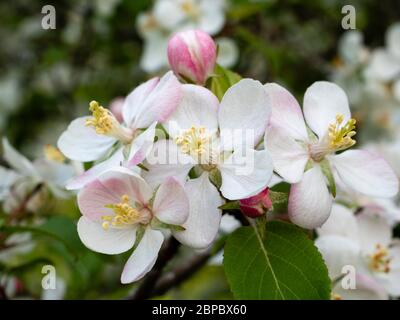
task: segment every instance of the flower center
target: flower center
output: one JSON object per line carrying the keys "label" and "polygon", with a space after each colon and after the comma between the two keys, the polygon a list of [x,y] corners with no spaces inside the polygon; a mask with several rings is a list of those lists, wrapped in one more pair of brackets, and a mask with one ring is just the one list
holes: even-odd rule
{"label": "flower center", "polygon": [[344,116],[339,113],[336,117],[335,122],[331,123],[328,128],[328,134],[320,142],[310,146],[310,151],[312,159],[318,162],[322,161],[326,155],[332,153],[343,150],[347,149],[353,146],[356,142],[353,137],[356,133],[355,128],[356,120],[352,118],[343,125]]}
{"label": "flower center", "polygon": [[97,134],[106,135],[111,136],[121,141],[126,144],[131,142],[133,138],[133,132],[132,130],[122,126],[111,112],[107,109],[99,105],[98,101],[91,101],[89,109],[92,113],[92,117],[86,120],[86,126],[90,126],[94,128]]}
{"label": "flower center", "polygon": [[45,158],[50,161],[62,163],[64,163],[66,159],[59,149],[53,146],[53,145],[48,144],[44,146],[44,150],[43,150]]}
{"label": "flower center", "polygon": [[370,255],[369,256],[370,261],[369,266],[371,270],[378,272],[382,272],[386,273],[390,272],[390,265],[391,259],[389,256],[389,252],[387,248],[379,244],[377,244],[374,253]]}
{"label": "flower center", "polygon": [[197,19],[199,17],[200,13],[200,11],[197,5],[194,1],[190,0],[186,0],[181,4],[181,8],[184,12],[185,13],[193,19]]}
{"label": "flower center", "polygon": [[342,126],[343,121],[345,116],[338,114],[335,122],[329,125],[328,132],[328,137],[330,148],[333,150],[338,151],[347,149],[353,146],[357,142],[351,138],[356,134],[355,128],[356,120],[352,119],[348,120],[346,124]]}
{"label": "flower center", "polygon": [[110,226],[117,227],[127,227],[135,225],[140,223],[145,224],[149,223],[151,218],[151,214],[149,210],[139,210],[131,205],[130,200],[128,195],[122,195],[120,203],[106,205],[105,207],[113,210],[114,215],[110,215],[102,216],[101,218],[103,221],[102,226],[104,230],[108,230]]}

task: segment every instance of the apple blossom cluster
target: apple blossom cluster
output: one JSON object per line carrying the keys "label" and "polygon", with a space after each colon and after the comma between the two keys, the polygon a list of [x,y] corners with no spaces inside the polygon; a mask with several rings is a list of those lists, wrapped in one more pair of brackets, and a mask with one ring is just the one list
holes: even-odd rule
{"label": "apple blossom cluster", "polygon": [[[92,163],[91,168],[68,181],[66,189],[78,191],[78,205],[82,215],[78,223],[78,233],[83,243],[93,251],[109,254],[118,254],[133,249],[122,273],[121,283],[131,283],[142,278],[152,269],[165,239],[172,236],[185,245],[197,249],[208,248],[217,237],[222,215],[222,205],[236,202],[247,217],[256,218],[272,208],[274,203],[269,188],[279,180],[291,184],[288,199],[288,214],[291,221],[302,228],[323,230],[335,216],[334,198],[348,195],[373,200],[385,210],[385,200],[395,196],[399,188],[398,178],[386,161],[374,152],[354,148],[357,123],[351,114],[346,94],[338,85],[324,81],[316,82],[308,88],[304,96],[303,109],[289,91],[276,83],[263,84],[253,79],[241,79],[229,87],[221,99],[206,85],[207,79],[214,76],[216,46],[211,37],[199,30],[188,30],[171,37],[167,52],[172,71],[168,71],[160,78],[153,78],[135,88],[123,101],[107,109],[95,100],[89,103],[90,114],[74,120],[59,138],[58,147],[64,156],[72,161]],[[374,246],[363,252],[364,238],[349,238],[358,247],[357,255],[365,258],[366,267],[377,273],[392,269],[386,256],[391,237],[385,240],[377,239]],[[163,0],[156,3],[167,11],[172,2]],[[183,23],[183,16],[171,16],[169,22]],[[182,1],[186,5],[195,5],[196,1]],[[343,232],[340,222],[336,226],[339,233]],[[396,289],[391,288],[388,294],[397,294]],[[325,232],[320,231],[322,243]]]}
{"label": "apple blossom cluster", "polygon": [[[156,0],[152,8],[149,12],[144,12],[138,15],[137,22],[137,28],[139,33],[144,40],[144,49],[140,64],[143,70],[147,72],[154,73],[159,71],[168,67],[167,50],[169,38],[175,33],[191,29],[199,29],[212,36],[217,35],[223,28],[226,20],[225,15],[228,4],[226,0]],[[218,63],[225,67],[230,67],[234,65],[238,58],[238,49],[234,41],[226,37],[221,37],[216,39],[218,46]]]}

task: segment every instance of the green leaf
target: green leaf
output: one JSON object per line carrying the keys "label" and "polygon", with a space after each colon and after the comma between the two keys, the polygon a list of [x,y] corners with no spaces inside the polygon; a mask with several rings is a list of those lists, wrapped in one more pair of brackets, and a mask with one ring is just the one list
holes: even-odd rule
{"label": "green leaf", "polygon": [[288,193],[273,191],[270,190],[269,192],[269,196],[273,204],[273,205],[278,204],[280,204],[287,203],[288,199]]}
{"label": "green leaf", "polygon": [[235,298],[240,299],[267,299],[276,300],[309,299],[330,299],[331,282],[329,278],[327,269],[319,252],[303,230],[295,226],[284,222],[273,221],[267,223],[264,240],[255,226],[243,227],[235,231],[227,240],[224,252],[224,264],[225,272]]}
{"label": "green leaf", "polygon": [[335,196],[336,198],[336,185],[333,173],[330,165],[328,161],[325,159],[320,163],[321,165],[322,171],[328,181],[329,189],[334,198]]}
{"label": "green leaf", "polygon": [[219,209],[224,210],[240,210],[240,206],[239,201],[230,201],[232,202],[228,202],[220,206]]}
{"label": "green leaf", "polygon": [[225,93],[231,86],[235,84],[241,80],[241,76],[233,72],[218,65],[216,65],[213,76],[208,80],[207,87],[217,96],[220,101]]}

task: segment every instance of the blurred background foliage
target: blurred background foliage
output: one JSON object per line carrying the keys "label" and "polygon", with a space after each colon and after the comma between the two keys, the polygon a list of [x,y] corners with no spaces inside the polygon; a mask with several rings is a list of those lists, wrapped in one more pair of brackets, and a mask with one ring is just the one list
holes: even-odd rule
{"label": "blurred background foliage", "polygon": [[[86,114],[89,102],[95,99],[106,105],[114,98],[126,95],[137,85],[152,76],[141,70],[138,62],[142,53],[143,41],[137,32],[135,22],[137,14],[152,7],[152,1],[144,0],[36,0],[14,0],[0,2],[0,136],[6,136],[16,148],[31,158],[41,155],[43,144],[55,144],[59,135],[73,118]],[[357,28],[364,33],[366,45],[374,47],[383,45],[385,31],[390,24],[400,20],[400,0],[319,0],[231,0],[225,26],[219,35],[234,39],[240,50],[240,58],[233,69],[245,77],[255,78],[263,82],[273,81],[285,85],[301,100],[303,92],[312,82],[329,78],[332,64],[337,54],[338,39],[344,31],[341,26],[342,6],[350,3],[357,9]],[[0,263],[0,270],[16,276],[23,285],[19,286],[19,296],[41,297],[41,268],[45,261],[55,265],[59,275],[68,286],[64,298],[124,298],[134,286],[123,286],[119,284],[120,271],[128,255],[107,256],[91,252],[82,245],[77,235],[75,223],[79,213],[73,200],[56,202],[44,212],[51,217],[36,227],[8,230],[22,236],[29,231],[31,235],[26,240],[28,246],[34,237],[35,250],[26,250],[5,259],[6,249],[1,253],[6,264]],[[185,284],[167,293],[164,298],[214,299],[231,297],[221,266],[217,263],[203,268]],[[41,7],[50,3],[56,7],[56,30],[42,30],[41,25]]]}

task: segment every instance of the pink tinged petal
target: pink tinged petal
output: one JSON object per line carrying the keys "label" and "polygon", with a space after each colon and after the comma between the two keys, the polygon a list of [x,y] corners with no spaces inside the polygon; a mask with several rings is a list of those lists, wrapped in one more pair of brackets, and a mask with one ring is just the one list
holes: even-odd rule
{"label": "pink tinged petal", "polygon": [[85,172],[76,177],[69,180],[65,186],[67,190],[77,190],[83,188],[87,184],[91,182],[104,172],[114,167],[120,166],[124,158],[123,153],[123,148],[120,148],[108,159],[95,165]]}
{"label": "pink tinged petal", "polygon": [[3,155],[4,159],[10,167],[16,171],[16,172],[25,176],[31,176],[39,178],[38,174],[32,162],[30,161],[13,147],[12,147],[7,138],[3,138],[2,142],[3,146]]}
{"label": "pink tinged petal", "polygon": [[188,219],[183,225],[186,231],[173,231],[173,235],[177,240],[186,245],[195,248],[205,248],[211,245],[217,235],[221,218],[221,210],[217,208],[222,205],[223,201],[219,194],[218,190],[213,186],[209,180],[207,173],[203,173],[199,178],[190,180],[186,183],[185,188],[190,200],[190,211]]}
{"label": "pink tinged petal", "polygon": [[327,221],[319,228],[317,230],[319,236],[334,235],[340,236],[351,239],[356,242],[359,240],[357,219],[352,211],[346,207],[342,205],[334,203],[329,217]]}
{"label": "pink tinged petal", "polygon": [[127,168],[131,168],[144,161],[143,160],[147,157],[151,150],[153,146],[155,135],[157,122],[154,122],[132,142],[130,153],[127,163]]}
{"label": "pink tinged petal", "polygon": [[166,178],[172,176],[182,183],[184,183],[190,170],[195,164],[191,157],[182,153],[176,144],[170,140],[160,140],[155,143],[151,152],[147,158],[144,164],[148,171],[143,171],[143,176],[147,183],[154,188],[161,184]]}
{"label": "pink tinged petal", "polygon": [[132,254],[126,263],[123,270],[121,277],[121,283],[125,284],[140,280],[144,276],[151,270],[157,260],[158,254],[164,240],[164,236],[160,231],[154,230],[147,228],[138,246]]}
{"label": "pink tinged petal", "polygon": [[86,120],[90,116],[78,118],[71,122],[67,130],[63,132],[58,141],[57,145],[61,152],[67,157],[73,160],[84,162],[87,162],[97,160],[105,156],[112,146],[116,141],[116,139],[105,135],[101,135],[96,133],[93,127],[86,126]]}
{"label": "pink tinged petal", "polygon": [[360,249],[357,242],[347,238],[341,236],[335,235],[326,235],[318,238],[315,242],[315,244],[321,253],[328,268],[330,279],[334,280],[341,276],[343,267],[349,265],[356,267],[362,263],[360,259]]}
{"label": "pink tinged petal", "polygon": [[339,114],[344,116],[344,123],[346,123],[351,117],[348,100],[345,92],[337,85],[333,83],[322,81],[315,83],[307,89],[304,98],[304,102],[303,109],[306,122],[311,129],[317,134],[320,139],[324,137],[328,130],[328,126],[336,121],[336,116]]}
{"label": "pink tinged petal", "polygon": [[291,93],[283,87],[274,83],[269,83],[263,86],[270,98],[272,111],[270,124],[275,127],[281,127],[292,139],[303,141],[308,141],[308,135],[302,111],[297,101]]}
{"label": "pink tinged petal", "polygon": [[172,177],[169,177],[162,183],[158,189],[154,200],[153,207],[153,212],[156,217],[161,221],[168,224],[178,225],[182,225],[188,218],[189,212],[189,200],[184,188],[180,182],[176,179]]}
{"label": "pink tinged petal", "polygon": [[357,220],[359,232],[359,242],[361,246],[362,250],[365,254],[372,254],[375,250],[378,244],[385,247],[389,245],[391,241],[392,237],[392,230],[391,226],[387,223],[385,219],[378,215],[371,214],[367,213],[357,215]]}
{"label": "pink tinged petal", "polygon": [[177,108],[182,96],[182,86],[171,70],[163,76],[153,90],[148,94],[146,98],[140,106],[136,114],[133,126],[135,128],[146,128],[156,121],[162,123],[164,123]]}
{"label": "pink tinged petal", "polygon": [[333,290],[334,294],[339,294],[342,300],[388,300],[389,298],[388,294],[383,286],[376,280],[372,277],[368,275],[356,273],[356,289],[343,289],[340,280]]}
{"label": "pink tinged petal", "polygon": [[392,169],[382,157],[372,152],[361,150],[349,150],[337,155],[333,156],[329,158],[330,161],[340,178],[347,186],[355,191],[371,196],[378,197],[393,197],[398,193],[399,187],[399,182],[397,177]]}
{"label": "pink tinged petal", "polygon": [[[261,83],[257,81],[249,79],[243,79],[236,84],[229,88],[222,99],[219,109],[218,119],[221,132],[221,139],[225,150],[230,150],[241,147],[245,145],[248,147],[255,147],[262,138],[269,123],[271,112],[271,102]],[[234,139],[235,134],[234,130],[240,130],[242,139]],[[246,137],[247,134],[251,134],[249,138]]]}
{"label": "pink tinged petal", "polygon": [[230,200],[244,199],[257,194],[266,188],[271,179],[273,170],[272,161],[269,153],[265,150],[258,151],[253,149],[246,149],[244,155],[238,150],[233,153],[230,158],[226,159],[219,167],[222,178],[222,184],[220,189],[224,197]]}
{"label": "pink tinged petal", "polygon": [[122,116],[124,121],[127,126],[132,127],[133,121],[139,110],[146,100],[150,94],[158,84],[160,79],[156,77],[149,80],[135,88],[126,98],[122,107]]}
{"label": "pink tinged petal", "polygon": [[216,132],[218,129],[218,122],[217,113],[219,102],[216,96],[212,92],[205,88],[193,85],[182,85],[182,91],[183,95],[178,107],[171,116],[166,126],[172,137],[176,137],[177,135],[181,134],[180,129],[188,129],[193,126],[200,127],[204,127],[211,132]]}
{"label": "pink tinged petal", "polygon": [[119,254],[127,251],[133,247],[136,239],[136,232],[135,228],[131,228],[121,229],[111,228],[107,230],[104,230],[100,222],[93,221],[84,216],[79,219],[77,227],[78,229],[78,234],[81,240],[86,247],[96,252],[113,255],[114,254]]}
{"label": "pink tinged petal", "polygon": [[313,229],[322,226],[329,217],[332,206],[332,195],[330,194],[326,184],[325,179],[320,167],[316,166],[305,172],[302,180],[298,183],[292,185],[289,196],[288,211],[291,221],[301,227],[308,229]]}
{"label": "pink tinged petal", "polygon": [[275,171],[286,181],[290,183],[296,183],[300,181],[302,177],[307,163],[310,157],[305,146],[293,139],[282,127],[278,127],[271,125],[268,130],[265,137],[265,145],[271,156]]}
{"label": "pink tinged petal", "polygon": [[256,195],[248,198],[242,199],[239,201],[240,209],[242,213],[249,217],[254,218],[263,215],[266,211],[271,209],[273,205],[269,195],[269,188],[267,188],[262,191]]}
{"label": "pink tinged petal", "polygon": [[124,121],[122,113],[123,108],[125,100],[125,98],[121,97],[117,97],[110,102],[110,110],[117,120],[121,123]]}
{"label": "pink tinged petal", "polygon": [[104,206],[111,204],[120,203],[122,195],[129,195],[131,202],[138,202],[138,203],[146,206],[153,194],[152,190],[144,180],[137,174],[125,168],[120,167],[109,170],[103,173],[95,180],[84,187],[78,194],[78,206],[83,215],[93,220],[100,220],[102,216],[112,214],[114,211]]}

